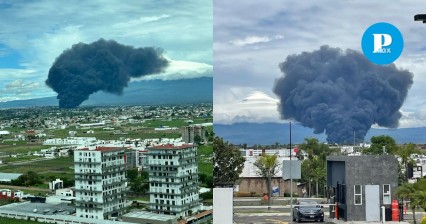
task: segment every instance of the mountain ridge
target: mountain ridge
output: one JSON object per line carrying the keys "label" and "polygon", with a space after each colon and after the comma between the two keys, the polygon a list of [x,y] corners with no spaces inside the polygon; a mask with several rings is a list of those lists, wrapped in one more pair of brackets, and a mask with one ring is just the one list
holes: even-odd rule
{"label": "mountain ridge", "polygon": [[[215,134],[234,144],[243,144],[245,143],[249,145],[259,144],[264,145],[272,145],[278,142],[282,144],[288,144],[290,138],[289,127],[289,123],[274,123],[270,122],[266,123],[246,123],[242,122],[229,125],[219,124],[214,124],[214,130]],[[370,142],[371,136],[386,135],[393,137],[398,144],[410,143],[421,144],[426,143],[426,127],[421,127],[417,128],[408,128],[386,129],[379,129],[373,128],[369,130],[363,142]],[[306,137],[314,137],[318,139],[322,142],[326,142],[326,134],[314,134],[312,129],[304,127],[297,123],[292,123],[292,143],[295,144],[302,143]],[[360,143],[359,139],[356,143]]]}
{"label": "mountain ridge", "polygon": [[[80,106],[117,106],[140,105],[158,105],[177,104],[200,103],[208,103],[213,101],[213,77],[202,77],[198,78],[173,80],[147,80],[131,82],[128,87],[124,89],[123,94],[119,96],[113,94],[102,92],[97,92],[91,95],[88,100],[84,101]],[[59,104],[56,96],[33,99],[19,100],[4,102],[0,102],[0,108],[18,108],[44,106],[58,106]]]}

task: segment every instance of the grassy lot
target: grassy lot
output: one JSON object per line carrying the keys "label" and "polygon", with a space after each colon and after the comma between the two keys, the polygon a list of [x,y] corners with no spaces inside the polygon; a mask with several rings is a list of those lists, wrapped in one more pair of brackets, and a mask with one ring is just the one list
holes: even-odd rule
{"label": "grassy lot", "polygon": [[157,119],[149,120],[142,124],[145,127],[151,127],[153,128],[162,126],[177,127],[179,128],[185,126],[189,124],[184,121],[191,120],[194,122],[191,124],[204,123],[211,122],[214,120],[210,117],[208,118],[203,118],[183,119],[174,119],[170,121],[162,119]]}
{"label": "grassy lot", "polygon": [[[7,154],[26,153],[30,152],[39,151],[42,149],[46,149],[51,147],[49,146],[45,146],[38,144],[27,144],[26,142],[16,141],[18,142],[10,141],[6,141],[8,142],[1,143],[0,146],[0,153],[2,152]],[[15,143],[16,143],[16,145],[12,145]]]}
{"label": "grassy lot", "polygon": [[29,171],[33,171],[38,173],[55,171],[55,172],[59,171],[66,172],[73,172],[73,170],[69,168],[71,167],[72,169],[73,165],[73,157],[60,157],[62,158],[57,158],[53,159],[19,165],[11,165],[0,167],[0,172],[22,173],[25,173]]}
{"label": "grassy lot", "polygon": [[15,224],[37,224],[42,222],[31,221],[20,219],[14,219],[10,218],[0,217],[0,223]]}
{"label": "grassy lot", "polygon": [[[133,125],[127,126],[117,127],[113,130],[104,130],[97,128],[92,130],[95,132],[92,134],[83,133],[83,131],[88,131],[84,129],[79,129],[77,130],[72,128],[63,130],[56,130],[52,133],[55,138],[64,138],[69,137],[68,132],[72,130],[76,130],[77,132],[76,137],[95,137],[101,140],[118,140],[121,138],[139,138],[143,139],[152,138],[176,138],[181,137],[180,130],[164,131],[165,132],[155,131],[154,132],[153,128],[149,129],[144,129],[139,126]],[[117,132],[122,132],[118,134]]]}
{"label": "grassy lot", "polygon": [[59,178],[60,179],[62,180],[67,179],[69,180],[74,179],[74,174],[73,170],[69,169],[71,170],[64,172],[44,172],[40,173],[41,178],[45,181],[48,181]]}
{"label": "grassy lot", "polygon": [[17,162],[26,161],[34,159],[41,158],[37,156],[32,156],[24,155],[26,156],[12,157],[5,157],[1,158],[4,164],[5,163],[10,163]]}
{"label": "grassy lot", "polygon": [[202,145],[198,147],[198,165],[199,171],[200,173],[204,173],[209,176],[212,176],[213,172],[213,167],[211,159],[213,152],[213,147],[210,143],[209,145]]}

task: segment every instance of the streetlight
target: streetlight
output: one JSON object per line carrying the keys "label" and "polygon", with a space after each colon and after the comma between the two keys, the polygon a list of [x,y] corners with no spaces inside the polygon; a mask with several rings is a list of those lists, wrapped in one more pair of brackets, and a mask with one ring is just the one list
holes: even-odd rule
{"label": "streetlight", "polygon": [[421,22],[426,23],[426,14],[418,14],[414,16],[414,21],[423,21]]}

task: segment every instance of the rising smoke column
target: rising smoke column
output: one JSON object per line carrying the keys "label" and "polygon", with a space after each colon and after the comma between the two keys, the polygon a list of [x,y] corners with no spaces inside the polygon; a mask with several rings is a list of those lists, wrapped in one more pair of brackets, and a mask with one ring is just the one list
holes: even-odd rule
{"label": "rising smoke column", "polygon": [[78,106],[84,101],[88,99],[89,95],[98,91],[103,91],[119,95],[121,95],[131,78],[140,77],[146,75],[160,73],[167,67],[168,62],[162,55],[163,51],[158,48],[147,47],[143,48],[137,48],[120,44],[112,40],[108,41],[101,39],[90,44],[79,43],[72,46],[72,48],[64,51],[55,61],[49,71],[48,78],[46,84],[58,93],[59,107],[64,108],[73,108]]}
{"label": "rising smoke column", "polygon": [[399,69],[393,64],[382,66],[371,63],[362,53],[352,50],[343,51],[338,48],[323,46],[318,50],[289,56],[279,66],[284,75],[276,81],[273,91],[280,98],[279,111],[282,119],[292,119],[300,122],[303,126],[313,128],[315,134],[326,132],[328,143],[352,143],[355,133],[356,139],[363,140],[367,132],[374,123],[380,126],[394,128],[398,126],[398,120],[402,115],[399,110],[402,105],[413,82],[413,74],[406,70]]}

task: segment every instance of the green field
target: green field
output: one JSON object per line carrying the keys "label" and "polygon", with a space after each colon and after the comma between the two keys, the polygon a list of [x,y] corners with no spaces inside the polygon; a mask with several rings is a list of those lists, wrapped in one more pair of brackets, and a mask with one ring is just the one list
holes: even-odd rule
{"label": "green field", "polygon": [[144,123],[142,124],[141,125],[145,127],[149,127],[153,128],[162,126],[177,127],[179,128],[184,126],[188,125],[187,120],[192,120],[193,122],[192,124],[202,123],[213,122],[213,119],[210,117],[206,118],[202,118],[182,119],[175,119],[170,121],[162,119],[158,119],[148,120]]}
{"label": "green field", "polygon": [[18,162],[26,161],[36,159],[41,157],[36,156],[32,156],[24,155],[26,156],[10,157],[3,157],[2,160],[3,163],[7,163]]}
{"label": "green field", "polygon": [[62,157],[58,158],[30,163],[18,165],[11,165],[0,167],[0,172],[23,173],[25,173],[29,171],[33,171],[38,173],[40,174],[44,172],[53,172],[51,171],[57,172],[59,171],[67,173],[72,173],[74,169],[70,169],[73,167],[73,157]]}
{"label": "green field", "polygon": [[209,145],[200,145],[198,148],[198,164],[199,172],[202,173],[203,173],[209,176],[212,176],[213,172],[213,167],[211,159],[212,157],[213,151],[213,147],[210,143]]}
{"label": "green field", "polygon": [[35,223],[39,224],[40,222],[24,220],[22,219],[14,219],[10,218],[0,217],[0,223],[11,224],[37,224]]}
{"label": "green field", "polygon": [[[2,152],[7,154],[26,153],[30,152],[39,151],[42,149],[46,149],[50,147],[51,146],[45,146],[38,144],[27,144],[26,142],[18,141],[17,142],[11,141],[4,141],[6,142],[0,144],[0,153]],[[12,145],[15,144],[17,145]]]}

